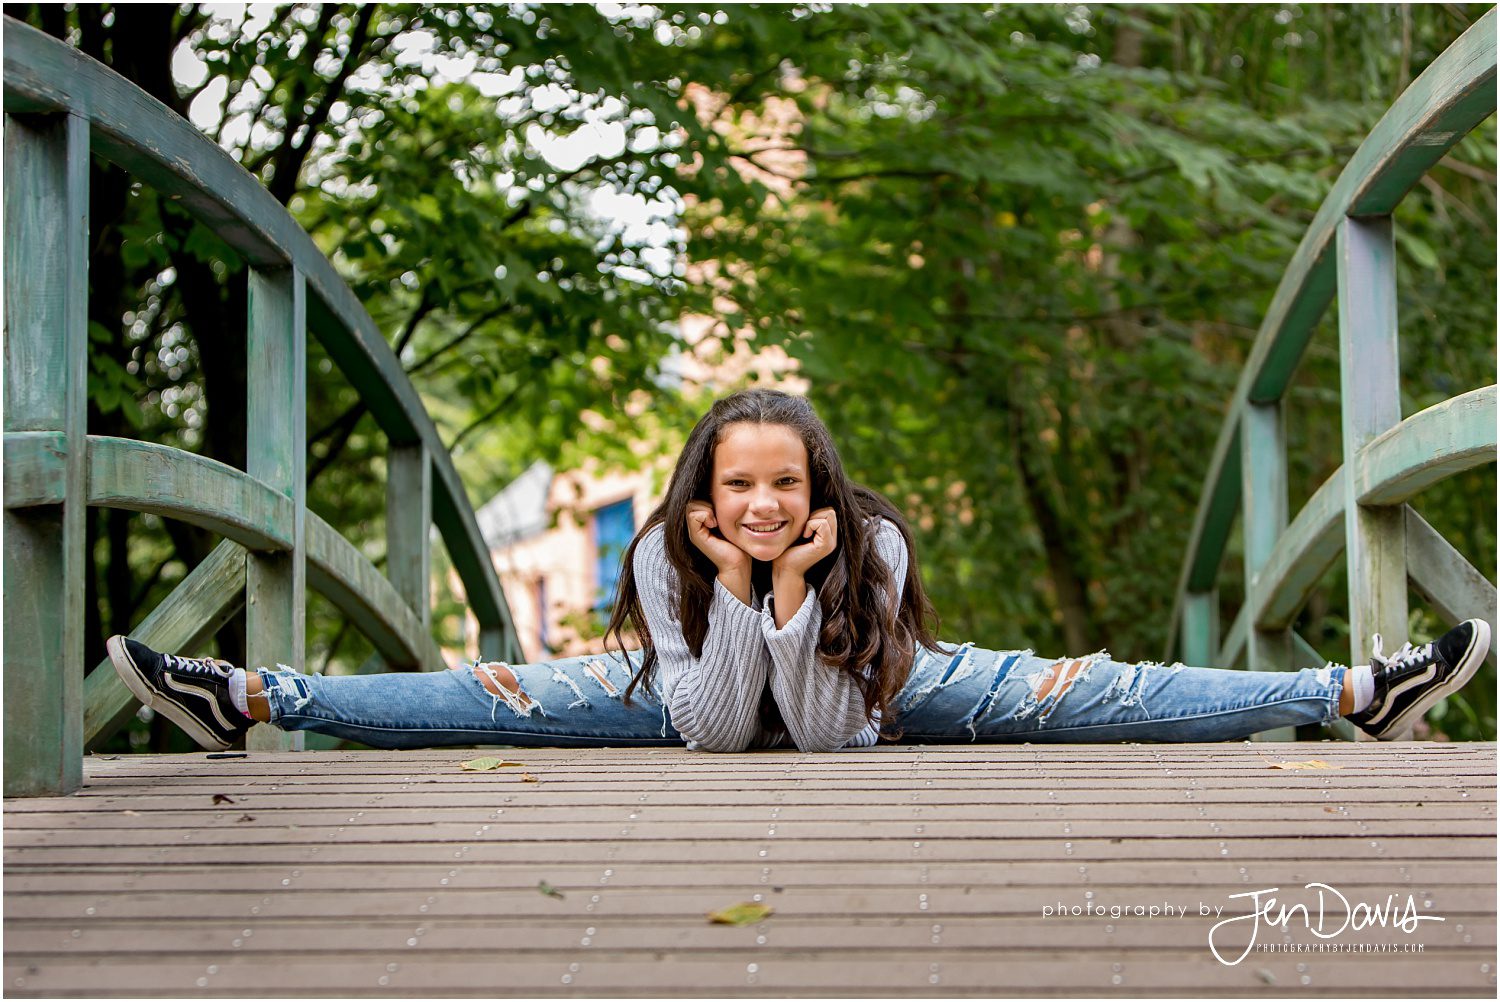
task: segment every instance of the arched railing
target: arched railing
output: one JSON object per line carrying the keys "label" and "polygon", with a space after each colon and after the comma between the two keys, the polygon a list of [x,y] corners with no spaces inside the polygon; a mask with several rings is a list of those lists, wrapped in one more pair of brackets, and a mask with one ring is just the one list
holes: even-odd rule
{"label": "arched railing", "polygon": [[[327,596],[393,667],[434,669],[442,660],[429,631],[429,526],[438,526],[480,627],[481,656],[520,659],[510,615],[465,490],[416,392],[368,314],[306,233],[254,177],[189,123],[107,68],[53,38],[6,17],[4,46],[5,576],[5,795],[64,793],[80,785],[82,751],[127,719],[135,704],[113,671],[84,672],[84,505],[115,507],[180,519],[224,536],[224,540],[133,632],[142,640],[165,649],[193,648],[244,607],[251,664],[303,663],[307,586]],[[85,432],[90,154],[111,161],[186,208],[248,262],[247,469],[238,469],[177,449]],[[368,406],[389,441],[387,507],[388,578],[305,505],[306,336],[312,332]],[[291,748],[290,736],[266,729],[251,733],[256,747]]]}
{"label": "arched railing", "polygon": [[[1452,623],[1474,616],[1490,619],[1495,611],[1496,588],[1405,503],[1429,485],[1496,459],[1496,387],[1490,384],[1401,420],[1392,212],[1405,195],[1442,156],[1496,109],[1496,12],[1493,8],[1461,36],[1400,96],[1357,150],[1323,203],[1280,282],[1238,383],[1213,453],[1179,580],[1166,651],[1192,663],[1281,669],[1324,662],[1292,628],[1294,618],[1342,551],[1348,561],[1351,663],[1368,662],[1370,636],[1378,631],[1394,646],[1407,639],[1407,581]],[[1313,330],[1337,294],[1344,466],[1326,480],[1289,524],[1282,400]],[[1243,512],[1245,603],[1220,642],[1215,584],[1235,515]]]}

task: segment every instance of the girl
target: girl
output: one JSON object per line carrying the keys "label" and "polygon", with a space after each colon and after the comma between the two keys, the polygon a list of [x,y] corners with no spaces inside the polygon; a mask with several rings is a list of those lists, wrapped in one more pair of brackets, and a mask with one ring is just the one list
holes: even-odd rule
{"label": "girl", "polygon": [[[716,402],[688,437],[666,493],[626,551],[618,599],[608,630],[620,652],[526,665],[483,663],[442,672],[326,677],[279,669],[247,672],[223,662],[161,654],[119,635],[107,642],[114,666],[135,695],[209,749],[227,748],[258,720],[286,730],[313,730],[383,748],[486,744],[574,746],[669,745],[723,752],[788,745],[810,752],[873,744],[882,736],[922,741],[1216,741],[1343,716],[1377,739],[1399,737],[1435,703],[1468,682],[1489,647],[1489,624],[1470,619],[1432,643],[1383,655],[1377,634],[1372,665],[1269,673],[1114,662],[1104,652],[1060,661],[966,645],[946,650],[927,631],[931,606],[924,594],[906,521],[886,498],[848,479],[827,430],[804,398],[753,388]],[[624,652],[623,629],[633,627],[642,649]]]}

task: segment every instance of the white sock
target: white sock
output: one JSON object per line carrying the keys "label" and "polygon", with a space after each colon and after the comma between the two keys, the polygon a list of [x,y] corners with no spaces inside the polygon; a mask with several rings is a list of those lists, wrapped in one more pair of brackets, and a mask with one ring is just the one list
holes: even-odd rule
{"label": "white sock", "polygon": [[1348,670],[1345,679],[1345,686],[1352,686],[1353,700],[1353,707],[1352,712],[1362,712],[1370,705],[1374,697],[1374,686],[1372,669],[1367,665],[1359,665]]}
{"label": "white sock", "polygon": [[247,678],[245,668],[234,668],[230,671],[229,684],[230,694],[234,706],[247,718],[251,717],[248,707],[247,686]]}

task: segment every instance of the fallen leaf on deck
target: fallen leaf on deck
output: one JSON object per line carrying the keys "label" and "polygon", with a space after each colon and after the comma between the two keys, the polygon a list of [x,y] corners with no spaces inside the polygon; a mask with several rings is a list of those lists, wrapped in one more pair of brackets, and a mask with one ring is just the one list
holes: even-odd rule
{"label": "fallen leaf on deck", "polygon": [[134,810],[130,809],[122,810],[122,814],[129,816],[141,816],[141,812]]}
{"label": "fallen leaf on deck", "polygon": [[1277,980],[1273,972],[1265,968],[1259,968],[1256,972],[1258,978],[1267,985],[1275,985]]}
{"label": "fallen leaf on deck", "polygon": [[492,757],[484,757],[466,761],[461,763],[461,768],[466,771],[490,771],[505,767],[522,765],[521,763],[506,761],[500,758]]}
{"label": "fallen leaf on deck", "polygon": [[1322,760],[1314,759],[1313,760],[1272,762],[1269,767],[1274,769],[1293,770],[1320,770],[1341,769],[1341,766],[1331,764]]}
{"label": "fallen leaf on deck", "polygon": [[522,782],[533,783],[540,783],[539,779],[527,773],[523,773],[520,778]]}
{"label": "fallen leaf on deck", "polygon": [[743,902],[714,912],[708,913],[707,917],[711,923],[741,926],[752,924],[760,921],[773,913],[774,909],[764,904]]}
{"label": "fallen leaf on deck", "polygon": [[247,813],[238,818],[236,822],[250,822],[255,820],[254,816],[250,815]]}
{"label": "fallen leaf on deck", "polygon": [[541,894],[560,899],[565,899],[565,894],[545,881],[540,881],[537,888]]}
{"label": "fallen leaf on deck", "polygon": [[212,802],[215,805],[226,803],[235,803],[235,801],[228,795],[221,793],[217,793],[213,795]]}

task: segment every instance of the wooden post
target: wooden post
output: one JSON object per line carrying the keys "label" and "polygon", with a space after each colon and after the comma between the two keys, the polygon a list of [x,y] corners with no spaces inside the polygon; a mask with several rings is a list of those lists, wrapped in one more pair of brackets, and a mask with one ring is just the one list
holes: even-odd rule
{"label": "wooden post", "polygon": [[[296,269],[268,271],[249,270],[247,390],[247,473],[293,499],[292,549],[290,553],[252,553],[247,561],[246,580],[247,666],[254,668],[287,664],[299,671],[305,670],[305,645],[306,325],[305,280]],[[301,750],[303,735],[260,726],[249,733],[247,747],[257,750]]]}
{"label": "wooden post", "polygon": [[4,117],[4,272],[5,432],[51,432],[63,464],[62,504],[4,511],[4,796],[58,795],[75,791],[82,783],[86,470],[89,128],[78,116]]}
{"label": "wooden post", "polygon": [[1211,590],[1202,592],[1188,592],[1185,597],[1181,622],[1181,658],[1184,663],[1198,667],[1226,667],[1219,664],[1220,632],[1217,591]]}
{"label": "wooden post", "polygon": [[[395,589],[419,617],[424,633],[430,633],[431,613],[430,584],[432,509],[432,472],[430,458],[424,444],[420,441],[413,444],[390,444],[388,448],[387,471],[387,576]],[[414,664],[394,666],[407,669],[433,670],[442,666]]]}
{"label": "wooden post", "polygon": [[[1256,607],[1257,576],[1268,561],[1288,523],[1287,474],[1283,404],[1279,401],[1265,404],[1246,403],[1242,414],[1240,434],[1242,473],[1242,500],[1244,543],[1244,573],[1246,604],[1252,608]],[[1288,670],[1294,665],[1291,629],[1262,630],[1252,621],[1246,637],[1246,662],[1251,670]],[[1295,727],[1272,729],[1256,736],[1261,740],[1296,740]]]}
{"label": "wooden post", "polygon": [[1368,663],[1373,633],[1381,632],[1388,652],[1409,639],[1404,506],[1362,506],[1356,500],[1361,448],[1400,421],[1398,331],[1392,218],[1347,218],[1340,223],[1337,236],[1338,298],[1345,503],[1345,525],[1349,596],[1351,664]]}
{"label": "wooden post", "polygon": [[511,640],[503,626],[498,625],[488,626],[481,623],[479,627],[479,656],[483,660],[521,661],[521,656],[514,652],[519,649],[517,644]]}

